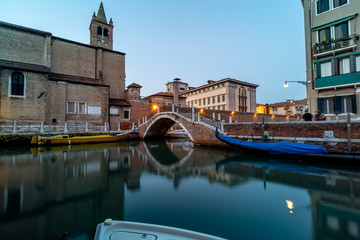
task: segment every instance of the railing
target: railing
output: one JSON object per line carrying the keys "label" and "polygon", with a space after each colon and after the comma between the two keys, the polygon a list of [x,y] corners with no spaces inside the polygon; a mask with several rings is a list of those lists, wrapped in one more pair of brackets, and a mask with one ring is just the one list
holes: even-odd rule
{"label": "railing", "polygon": [[360,72],[354,72],[356,73],[351,73],[338,75],[320,78],[316,78],[315,81],[315,88],[329,87],[343,85],[352,84],[356,84],[360,82]]}
{"label": "railing", "polygon": [[356,40],[358,37],[357,35],[354,35],[346,37],[340,39],[325,41],[327,42],[317,43],[313,46],[314,54],[315,55],[321,54],[323,53],[335,51],[348,48],[351,47],[356,47]]}
{"label": "railing", "polygon": [[[90,122],[82,121],[73,121],[59,122],[55,123],[43,121],[25,121],[27,120],[19,121],[6,121],[2,120],[4,121],[0,121],[0,134],[30,134],[34,133],[47,134],[68,133],[77,132],[94,132],[92,133],[101,132],[109,132],[109,123],[105,123],[94,121]],[[116,130],[120,132],[120,129]]]}

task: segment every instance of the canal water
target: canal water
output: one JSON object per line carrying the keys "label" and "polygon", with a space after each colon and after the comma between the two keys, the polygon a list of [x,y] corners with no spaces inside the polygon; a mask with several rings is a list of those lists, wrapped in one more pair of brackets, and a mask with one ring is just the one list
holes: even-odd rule
{"label": "canal water", "polygon": [[293,239],[360,239],[360,174],[355,170],[341,170],[333,168],[316,167],[280,162],[271,159],[247,156],[235,151],[198,147],[194,147],[191,142],[184,140],[163,140],[161,141],[140,141],[117,143],[65,146],[42,148],[12,148],[0,149],[0,239],[59,239],[66,234],[66,239],[82,240],[93,239],[96,225],[108,218],[172,226],[206,233],[229,239]]}

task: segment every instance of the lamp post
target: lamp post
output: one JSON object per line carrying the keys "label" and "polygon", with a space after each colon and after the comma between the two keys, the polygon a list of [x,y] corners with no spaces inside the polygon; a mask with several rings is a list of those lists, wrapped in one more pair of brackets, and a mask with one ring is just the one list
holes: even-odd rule
{"label": "lamp post", "polygon": [[284,87],[288,87],[288,82],[294,82],[299,83],[303,85],[306,85],[306,81],[285,81],[284,86]]}

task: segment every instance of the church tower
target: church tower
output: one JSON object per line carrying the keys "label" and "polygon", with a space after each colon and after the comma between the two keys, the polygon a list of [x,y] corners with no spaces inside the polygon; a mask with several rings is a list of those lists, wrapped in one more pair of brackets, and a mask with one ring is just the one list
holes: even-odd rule
{"label": "church tower", "polygon": [[108,49],[113,50],[113,23],[111,17],[109,23],[107,23],[107,21],[103,6],[103,3],[101,2],[97,15],[96,16],[94,12],[89,29],[90,31],[90,45],[104,48]]}

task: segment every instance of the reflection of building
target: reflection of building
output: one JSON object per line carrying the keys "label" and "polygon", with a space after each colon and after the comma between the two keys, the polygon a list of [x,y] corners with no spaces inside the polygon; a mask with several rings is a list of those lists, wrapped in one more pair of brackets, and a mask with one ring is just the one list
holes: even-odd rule
{"label": "reflection of building", "polygon": [[359,111],[360,53],[359,48],[360,18],[358,14],[360,11],[360,5],[358,1],[350,0],[301,0],[304,8],[305,30],[307,82],[307,96],[309,103],[310,111],[314,113],[318,110],[328,115],[328,119],[338,119],[345,118],[345,113],[349,112],[359,117]]}
{"label": "reflection of building", "polygon": [[230,78],[226,78],[218,81],[209,80],[208,83],[199,87],[192,87],[187,90],[179,95],[186,97],[186,103],[188,107],[194,107],[207,109],[226,110],[230,111],[251,112],[256,112],[256,89],[258,85],[245,82]]}

